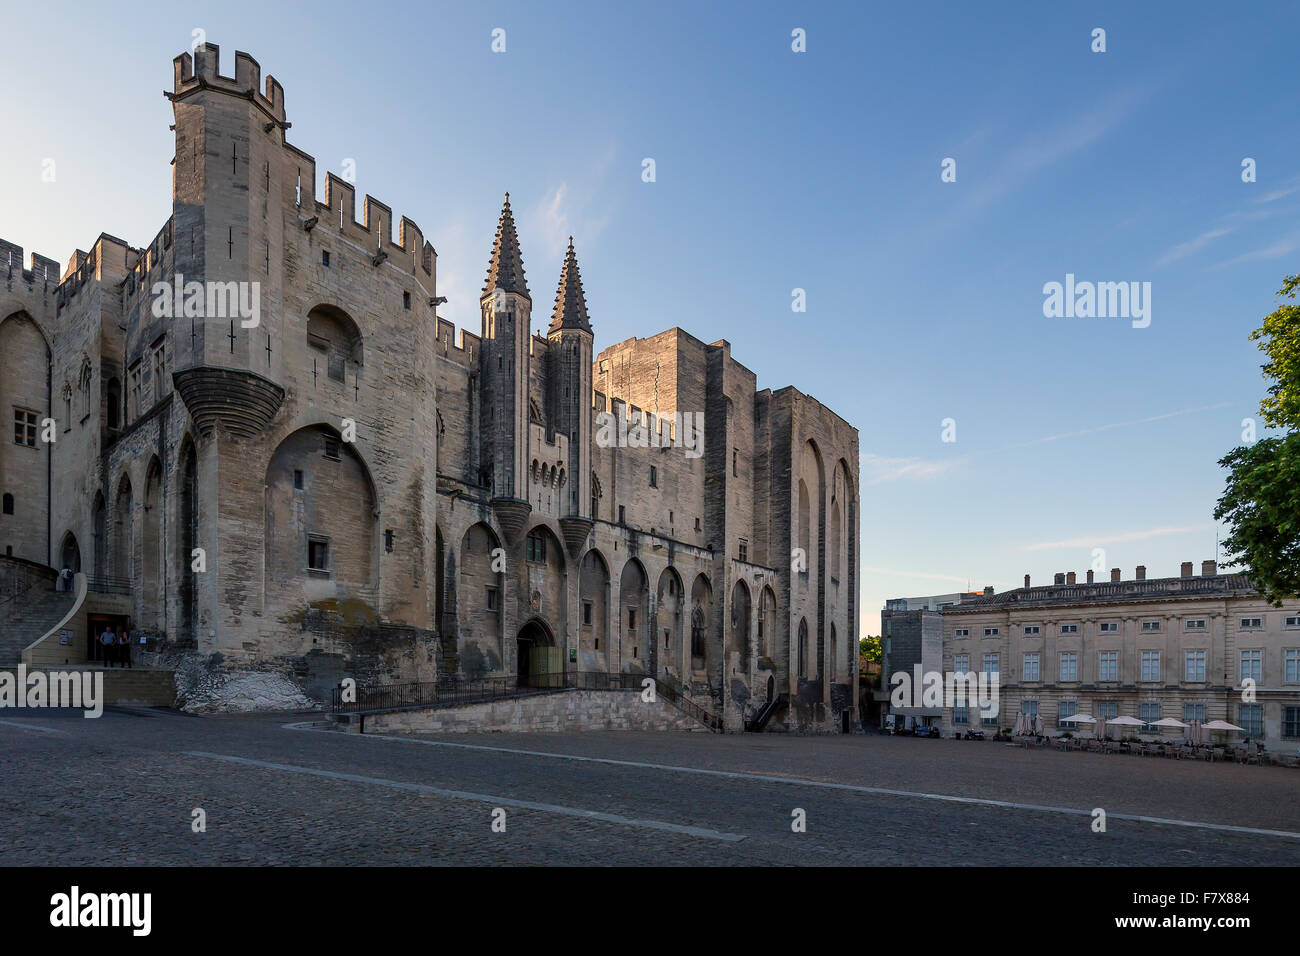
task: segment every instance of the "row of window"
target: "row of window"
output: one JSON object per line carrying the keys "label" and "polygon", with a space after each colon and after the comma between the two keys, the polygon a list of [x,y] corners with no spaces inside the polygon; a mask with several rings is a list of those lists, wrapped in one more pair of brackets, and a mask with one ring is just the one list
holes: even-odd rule
{"label": "row of window", "polygon": [[[1239,618],[1239,629],[1246,630],[1263,629],[1263,617],[1253,616]],[[1184,628],[1188,631],[1207,631],[1207,620],[1203,618],[1184,619]],[[1141,630],[1145,633],[1161,632],[1163,628],[1160,620],[1141,621]],[[1119,629],[1119,622],[1100,622],[1099,629],[1102,633],[1116,633]],[[1041,625],[1023,625],[1023,636],[1041,636]],[[1287,615],[1285,619],[1285,628],[1300,628],[1300,615]],[[1060,634],[1078,634],[1079,624],[1061,624]],[[1001,626],[983,627],[983,636],[994,637],[1001,635]],[[953,631],[956,638],[969,638],[971,628],[958,628]]]}
{"label": "row of window", "polygon": [[[1184,650],[1183,682],[1205,682],[1207,678],[1206,666],[1207,652],[1203,649]],[[1263,649],[1240,649],[1238,676],[1240,682],[1249,679],[1262,682]],[[1140,682],[1159,682],[1161,678],[1161,652],[1157,650],[1142,650],[1140,654]],[[1119,681],[1118,670],[1119,652],[1114,650],[1098,652],[1098,682],[1115,682]],[[1077,682],[1079,678],[1079,653],[1072,651],[1059,653],[1059,683]],[[1300,648],[1285,648],[1283,652],[1284,683],[1300,683]],[[1022,681],[1036,682],[1041,680],[1040,653],[1028,652],[1023,655]],[[988,653],[983,656],[983,672],[987,675],[999,672],[1000,654]],[[954,670],[958,673],[970,672],[970,657],[964,653],[954,656]]]}

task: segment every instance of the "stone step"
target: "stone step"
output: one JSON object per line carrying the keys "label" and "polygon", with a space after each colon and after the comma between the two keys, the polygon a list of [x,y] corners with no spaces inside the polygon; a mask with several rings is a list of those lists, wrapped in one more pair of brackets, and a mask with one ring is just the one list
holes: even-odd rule
{"label": "stone step", "polygon": [[0,607],[0,667],[15,665],[21,660],[22,650],[43,636],[67,614],[76,599],[75,593],[70,591],[61,592],[43,588],[33,590]]}
{"label": "stone step", "polygon": [[[106,668],[98,666],[75,666],[66,668],[52,667],[34,667],[25,669],[28,674],[39,670],[47,672],[86,671],[103,674],[103,705],[108,706],[169,707],[174,704],[176,696],[174,670],[138,667],[126,668]],[[0,671],[17,674],[16,667],[0,667]]]}

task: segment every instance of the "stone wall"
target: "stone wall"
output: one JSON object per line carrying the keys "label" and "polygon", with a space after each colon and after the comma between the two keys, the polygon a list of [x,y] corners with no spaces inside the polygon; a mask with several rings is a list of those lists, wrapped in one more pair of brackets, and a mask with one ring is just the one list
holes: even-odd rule
{"label": "stone wall", "polygon": [[464,706],[383,714],[366,717],[367,733],[403,733],[520,732],[627,730],[695,732],[709,732],[703,726],[662,700],[647,704],[636,691],[568,691]]}

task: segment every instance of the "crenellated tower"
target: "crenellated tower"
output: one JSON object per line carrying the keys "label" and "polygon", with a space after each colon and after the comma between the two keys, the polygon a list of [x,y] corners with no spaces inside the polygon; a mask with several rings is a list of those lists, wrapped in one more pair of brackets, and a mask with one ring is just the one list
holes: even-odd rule
{"label": "crenellated tower", "polygon": [[561,523],[568,549],[576,560],[593,524],[590,504],[591,482],[592,371],[593,336],[572,237],[570,238],[557,290],[551,323],[548,330],[550,370],[548,390],[550,420],[568,439],[569,492]]}
{"label": "crenellated tower", "polygon": [[[246,53],[236,52],[234,77],[220,75],[218,46],[204,43],[174,59],[174,90],[166,94],[173,104],[175,139],[173,217],[174,271],[188,288],[192,282],[204,284],[202,315],[177,316],[171,333],[176,386],[201,433],[210,434],[217,424],[234,437],[252,437],[267,426],[283,402],[284,389],[277,363],[281,351],[280,330],[278,251],[283,248],[283,222],[279,207],[282,167],[278,157],[286,128],[283,89],[271,76],[260,91],[260,65]],[[256,302],[256,320],[245,307]]]}
{"label": "crenellated tower", "polygon": [[513,541],[524,528],[530,511],[526,486],[529,455],[529,410],[531,297],[528,290],[512,210],[506,193],[480,303],[482,316],[480,465],[483,483],[489,486],[494,510],[503,529]]}

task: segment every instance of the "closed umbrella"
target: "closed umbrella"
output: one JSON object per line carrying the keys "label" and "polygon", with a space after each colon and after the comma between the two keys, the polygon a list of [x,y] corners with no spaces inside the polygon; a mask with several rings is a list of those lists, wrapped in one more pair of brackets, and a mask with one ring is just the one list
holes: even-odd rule
{"label": "closed umbrella", "polygon": [[1042,736],[1044,733],[1044,724],[1041,715],[1035,714],[1032,719],[1033,729],[1033,733],[1037,736]]}

